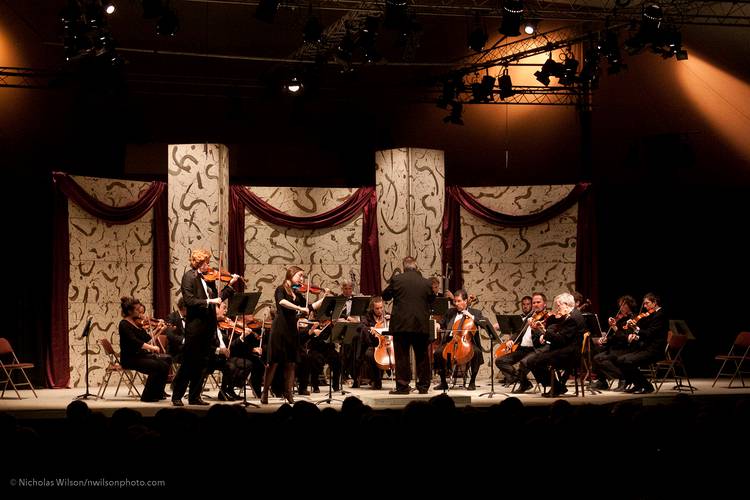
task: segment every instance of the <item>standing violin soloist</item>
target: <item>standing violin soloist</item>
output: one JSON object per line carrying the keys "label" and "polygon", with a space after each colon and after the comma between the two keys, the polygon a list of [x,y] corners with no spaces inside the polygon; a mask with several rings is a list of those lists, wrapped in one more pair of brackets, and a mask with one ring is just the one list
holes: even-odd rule
{"label": "standing violin soloist", "polygon": [[219,295],[214,281],[206,281],[205,276],[209,271],[209,263],[212,255],[208,250],[200,249],[192,251],[190,258],[190,269],[184,273],[181,283],[181,293],[186,307],[185,330],[185,341],[183,351],[183,361],[173,382],[172,405],[183,406],[182,398],[189,385],[188,403],[192,405],[208,405],[201,398],[203,377],[213,350],[217,327],[216,306],[234,295],[235,290],[232,286],[239,278],[235,274]]}
{"label": "standing violin soloist", "polygon": [[285,399],[290,403],[294,402],[292,394],[295,376],[295,368],[300,359],[300,347],[299,336],[297,332],[297,314],[305,315],[309,314],[311,308],[316,310],[322,302],[322,297],[318,302],[308,305],[305,296],[300,293],[296,293],[293,287],[302,285],[304,278],[304,271],[296,266],[290,266],[287,270],[282,284],[275,289],[274,299],[277,312],[272,324],[266,355],[267,364],[265,369],[263,390],[261,396],[261,404],[268,404],[269,390],[279,363],[284,365],[284,385],[283,394]]}

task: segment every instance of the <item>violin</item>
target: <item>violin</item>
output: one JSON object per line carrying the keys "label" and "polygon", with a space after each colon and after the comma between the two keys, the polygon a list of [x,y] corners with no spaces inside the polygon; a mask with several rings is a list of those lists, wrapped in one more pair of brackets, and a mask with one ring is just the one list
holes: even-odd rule
{"label": "violin", "polygon": [[647,311],[638,315],[630,320],[624,325],[623,329],[628,330],[631,325],[634,326],[636,325],[638,321],[639,321],[645,317],[649,316],[652,312]]}
{"label": "violin", "polygon": [[[495,358],[502,357],[514,352],[518,349],[521,338],[526,329],[528,320],[531,319],[532,323],[537,322],[545,321],[549,313],[545,310],[534,312],[533,310],[523,318],[523,325],[520,331],[512,341],[511,347],[508,347],[507,342],[501,343],[496,349],[494,354]],[[534,318],[538,318],[535,321]]]}
{"label": "violin", "polygon": [[308,293],[308,292],[313,294],[328,293],[329,290],[327,288],[321,287],[314,285],[303,284],[299,285],[293,284],[292,289],[301,293]]}
{"label": "violin", "polygon": [[[203,279],[208,282],[220,281],[229,283],[235,276],[235,275],[225,270],[215,270],[209,267],[206,273],[203,274]],[[245,282],[241,276],[237,276],[240,281]]]}

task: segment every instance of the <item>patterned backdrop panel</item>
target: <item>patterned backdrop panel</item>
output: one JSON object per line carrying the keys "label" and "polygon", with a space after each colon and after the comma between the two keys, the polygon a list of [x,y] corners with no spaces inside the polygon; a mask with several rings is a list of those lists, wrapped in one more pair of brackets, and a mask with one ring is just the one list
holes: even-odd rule
{"label": "patterned backdrop panel", "polygon": [[[70,261],[69,312],[69,334],[71,373],[71,382],[75,388],[85,385],[85,341],[80,338],[87,318],[91,317],[93,326],[89,342],[89,381],[92,386],[100,384],[107,358],[100,350],[98,340],[105,337],[112,339],[115,346],[119,346],[119,337],[116,332],[120,317],[120,296],[138,296],[150,312],[152,301],[152,229],[153,211],[139,220],[125,225],[109,225],[85,212],[72,202],[69,202]],[[75,176],[75,181],[88,193],[100,201],[115,206],[123,206],[138,199],[140,192],[148,188],[149,183]]]}
{"label": "patterned backdrop panel", "polygon": [[[341,280],[355,278],[355,293],[358,289],[361,257],[361,238],[363,218],[361,214],[347,223],[321,230],[302,230],[268,224],[246,211],[245,228],[245,277],[248,283],[247,289],[262,292],[257,314],[265,315],[268,305],[272,304],[274,289],[282,282],[287,266],[295,265],[305,270],[313,284],[330,288],[336,293],[340,292]],[[284,212],[299,216],[310,216],[334,209],[355,192],[357,188],[338,188],[254,187],[249,189],[276,208]]]}
{"label": "patterned backdrop panel", "polygon": [[441,264],[441,225],[444,207],[444,155],[442,151],[412,148],[404,148],[376,152],[376,187],[378,195],[378,222],[382,283],[384,287],[394,272],[401,269],[401,260],[408,255],[415,256],[424,275],[440,274]]}
{"label": "patterned backdrop panel", "polygon": [[[486,223],[462,210],[461,214],[463,253],[463,269],[465,286],[469,292],[478,295],[480,301],[478,307],[487,315],[516,313],[519,309],[520,298],[538,290],[548,296],[548,306],[556,294],[575,289],[577,210],[576,205],[546,223],[522,228],[503,228]],[[529,186],[468,188],[467,191],[476,196],[482,204],[502,213],[517,215],[536,213],[561,200],[573,189],[573,185]]]}
{"label": "patterned backdrop panel", "polygon": [[225,261],[228,237],[228,151],[226,146],[215,144],[169,145],[168,162],[168,210],[170,238],[170,266],[172,301],[173,308],[179,296],[180,283],[184,273],[189,267],[189,257],[192,250],[199,248],[208,248],[213,255],[212,265],[216,266],[221,252]]}

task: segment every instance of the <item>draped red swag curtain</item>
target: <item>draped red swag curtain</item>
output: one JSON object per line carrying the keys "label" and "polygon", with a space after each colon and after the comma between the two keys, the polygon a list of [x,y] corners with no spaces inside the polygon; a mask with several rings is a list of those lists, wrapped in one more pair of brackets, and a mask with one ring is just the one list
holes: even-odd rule
{"label": "draped red swag curtain", "polygon": [[68,291],[70,280],[69,269],[70,265],[68,215],[68,207],[67,200],[71,200],[85,211],[109,224],[126,224],[140,219],[153,208],[153,270],[154,274],[153,309],[156,317],[167,317],[170,307],[169,253],[167,203],[167,187],[165,182],[157,181],[151,183],[135,202],[121,207],[116,207],[102,203],[90,195],[67,174],[60,172],[53,172],[53,182],[55,186],[55,199],[53,231],[55,249],[53,253],[51,331],[45,362],[48,384],[54,388],[68,387],[70,380],[68,327]]}
{"label": "draped red swag curtain", "polygon": [[442,228],[443,269],[451,269],[450,288],[455,290],[463,287],[462,264],[462,246],[460,226],[460,208],[479,218],[494,225],[514,228],[530,226],[545,222],[559,215],[578,202],[577,244],[576,249],[576,286],[578,291],[592,300],[593,306],[597,307],[598,290],[596,285],[597,255],[595,246],[596,234],[593,193],[590,183],[578,183],[566,197],[544,210],[533,214],[514,216],[501,213],[484,206],[473,196],[462,188],[457,186],[446,187],[445,207]]}
{"label": "draped red swag curtain", "polygon": [[360,273],[360,289],[363,294],[371,295],[380,294],[380,266],[378,242],[377,211],[377,196],[375,187],[364,187],[359,189],[339,206],[324,213],[306,217],[289,215],[272,206],[243,186],[230,186],[229,220],[229,263],[232,269],[244,270],[244,240],[245,208],[264,221],[276,225],[301,229],[320,229],[342,224],[352,219],[363,211],[361,268]]}

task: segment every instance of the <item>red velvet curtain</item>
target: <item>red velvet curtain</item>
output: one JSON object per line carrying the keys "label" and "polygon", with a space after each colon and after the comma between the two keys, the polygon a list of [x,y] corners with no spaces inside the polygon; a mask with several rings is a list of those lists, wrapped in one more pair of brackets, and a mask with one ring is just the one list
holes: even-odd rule
{"label": "red velvet curtain", "polygon": [[[442,231],[443,265],[444,269],[451,269],[452,274],[449,283],[452,291],[463,287],[462,264],[462,247],[460,225],[460,209],[463,208],[473,215],[489,223],[506,227],[524,227],[539,224],[559,215],[578,202],[579,210],[576,275],[578,291],[594,300],[595,267],[590,265],[589,259],[596,255],[595,246],[593,203],[590,196],[586,196],[590,189],[590,183],[578,183],[565,198],[544,210],[533,214],[514,216],[500,213],[480,204],[476,198],[458,186],[447,187]],[[585,272],[582,267],[586,263]]]}
{"label": "red velvet curtain", "polygon": [[68,329],[68,295],[70,258],[69,254],[68,211],[67,200],[71,200],[88,213],[110,224],[126,224],[142,218],[149,210],[154,209],[153,237],[154,273],[153,298],[154,314],[158,317],[165,317],[169,312],[169,254],[166,188],[166,183],[157,181],[152,183],[134,203],[120,207],[115,207],[102,203],[87,193],[67,174],[53,171],[53,181],[55,185],[54,243],[56,247],[53,254],[52,315],[51,333],[46,362],[46,371],[49,385],[54,388],[67,387],[70,380]]}
{"label": "red velvet curtain", "polygon": [[342,224],[352,219],[362,211],[363,215],[361,267],[360,274],[360,289],[363,294],[380,294],[380,267],[378,243],[377,212],[377,195],[374,187],[362,187],[339,206],[327,212],[307,217],[289,215],[275,208],[247,189],[242,186],[230,186],[229,237],[229,263],[236,269],[244,270],[244,209],[246,208],[259,218],[271,224],[300,229],[320,229]]}

